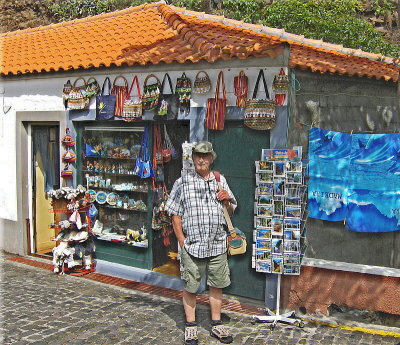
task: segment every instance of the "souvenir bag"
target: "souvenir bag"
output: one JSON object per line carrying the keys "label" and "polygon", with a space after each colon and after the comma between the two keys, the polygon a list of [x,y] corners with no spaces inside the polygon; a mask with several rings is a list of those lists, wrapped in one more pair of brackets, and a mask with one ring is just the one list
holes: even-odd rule
{"label": "souvenir bag", "polygon": [[[78,77],[74,82],[70,92],[69,93],[68,97],[67,106],[69,109],[74,110],[84,109],[88,107],[90,99],[89,98],[86,94],[86,89],[87,85],[85,79],[81,77]],[[83,85],[77,86],[78,81],[83,81]]]}
{"label": "souvenir bag", "polygon": [[164,125],[164,141],[162,154],[163,156],[163,162],[166,163],[170,161],[172,157],[172,159],[177,159],[179,156],[177,151],[173,145],[166,128],[166,125]]}
{"label": "souvenir bag", "polygon": [[143,134],[142,137],[140,152],[138,157],[137,158],[135,163],[134,174],[142,178],[148,178],[153,176],[153,172],[150,160],[149,139],[148,128],[146,126]]}
{"label": "souvenir bag", "polygon": [[[215,97],[213,98],[209,98],[207,102],[207,108],[205,121],[205,125],[208,129],[217,130],[224,130],[224,123],[226,111],[226,92],[224,82],[224,78],[223,73],[224,72],[220,71],[218,76]],[[219,98],[220,90],[222,93],[222,98]]]}
{"label": "souvenir bag", "polygon": [[[178,114],[179,96],[174,93],[171,78],[167,72],[164,76],[161,86],[161,93],[159,98],[159,102],[157,108],[154,118],[154,120],[171,120],[176,119]],[[164,86],[167,78],[170,90],[170,94],[164,93]]]}
{"label": "souvenir bag", "polygon": [[68,104],[67,103],[69,96],[70,93],[72,89],[72,85],[69,79],[64,85],[63,87],[62,96],[65,108],[67,108]]}
{"label": "souvenir bag", "polygon": [[283,68],[281,68],[279,73],[278,75],[274,77],[274,82],[273,80],[272,88],[275,94],[275,100],[278,106],[283,106],[290,86],[289,79],[285,72]]}
{"label": "souvenir bag", "polygon": [[[234,227],[231,220],[226,206],[223,203],[223,209],[224,215],[228,229],[229,233],[227,237],[227,251],[229,255],[233,255],[244,254],[246,251],[247,246],[247,242],[245,234],[239,229]],[[223,189],[220,181],[220,173],[217,171],[213,171],[214,175],[218,184],[218,190]]]}
{"label": "souvenir bag", "polygon": [[190,110],[190,103],[192,88],[192,84],[190,78],[188,78],[184,72],[183,73],[177,80],[176,84],[175,93],[179,95],[179,97],[180,111],[186,113],[184,114],[189,114]]}
{"label": "souvenir bag", "polygon": [[[127,94],[127,97],[124,102],[122,114],[122,119],[127,122],[131,122],[139,120],[142,118],[142,105],[140,89],[138,79],[139,78],[135,75],[132,82],[129,90]],[[131,95],[134,84],[136,84],[137,96],[134,101],[131,97]]]}
{"label": "souvenir bag", "polygon": [[171,218],[168,213],[166,209],[166,204],[168,197],[168,193],[164,182],[162,186],[155,188],[153,192],[154,194],[154,204],[153,209],[152,226],[153,230],[162,230],[166,226],[171,225]]}
{"label": "souvenir bag", "polygon": [[[114,79],[113,86],[111,92],[111,94],[116,96],[116,99],[114,112],[114,116],[120,117],[122,116],[123,106],[128,94],[128,83],[125,77],[124,77],[120,75]],[[124,84],[125,85],[118,85],[116,84],[118,80],[118,79],[122,79]]]}
{"label": "souvenir bag", "polygon": [[66,128],[66,135],[62,138],[61,142],[66,146],[70,147],[75,145],[75,141],[73,137],[70,135],[70,131],[69,128]]}
{"label": "souvenir bag", "polygon": [[94,77],[90,77],[87,81],[86,94],[89,98],[93,96],[97,95],[100,90],[100,87],[97,81]]}
{"label": "souvenir bag", "polygon": [[64,162],[68,162],[71,163],[76,161],[76,156],[75,154],[69,146],[66,147],[66,152],[62,155],[62,159]]}
{"label": "souvenir bag", "polygon": [[[111,90],[111,82],[109,78],[110,77],[106,77],[103,83],[101,93],[96,96],[96,120],[108,120],[113,118],[114,114],[116,99],[115,95],[110,94]],[[108,90],[106,95],[105,91],[106,87]]]}
{"label": "souvenir bag", "polygon": [[[143,110],[150,111],[156,109],[158,105],[161,89],[161,84],[159,80],[154,74],[149,74],[146,78],[144,82],[143,90],[142,103]],[[152,78],[156,80],[156,82],[152,84],[147,83],[151,77]]]}
{"label": "souvenir bag", "polygon": [[[209,92],[211,88],[211,82],[208,74],[204,71],[199,71],[196,75],[193,88],[193,93],[201,94]],[[203,74],[202,76],[200,75]]]}
{"label": "souvenir bag", "polygon": [[153,177],[153,183],[156,182],[164,182],[163,156],[162,149],[162,144],[161,133],[159,125],[154,125],[153,140],[153,165],[152,163],[154,176]]}
{"label": "souvenir bag", "polygon": [[[253,98],[247,100],[244,113],[244,124],[252,129],[259,130],[267,130],[272,129],[275,125],[275,120],[276,104],[275,100],[270,99],[266,82],[263,70],[261,69],[258,75],[253,94]],[[259,84],[261,77],[262,79],[265,92],[266,96],[264,99],[258,99],[257,96]]]}
{"label": "souvenir bag", "polygon": [[73,176],[73,171],[70,169],[69,164],[70,163],[66,163],[63,170],[61,172],[61,177],[66,178],[72,178]]}
{"label": "souvenir bag", "polygon": [[246,104],[247,95],[248,91],[248,78],[245,74],[244,71],[240,71],[239,75],[234,77],[234,93],[237,98],[236,99],[236,106],[240,108],[244,108]]}

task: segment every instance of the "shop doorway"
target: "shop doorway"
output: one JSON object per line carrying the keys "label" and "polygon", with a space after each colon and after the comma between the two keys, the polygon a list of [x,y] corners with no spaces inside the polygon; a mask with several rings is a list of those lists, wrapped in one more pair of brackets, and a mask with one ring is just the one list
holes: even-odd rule
{"label": "shop doorway", "polygon": [[52,240],[55,236],[55,229],[50,228],[50,224],[54,223],[54,214],[50,212],[51,206],[51,199],[46,197],[46,191],[59,188],[60,184],[59,159],[59,127],[54,125],[31,125],[32,151],[32,219],[31,239],[32,241],[31,249],[32,253],[51,256],[53,247],[57,244]]}

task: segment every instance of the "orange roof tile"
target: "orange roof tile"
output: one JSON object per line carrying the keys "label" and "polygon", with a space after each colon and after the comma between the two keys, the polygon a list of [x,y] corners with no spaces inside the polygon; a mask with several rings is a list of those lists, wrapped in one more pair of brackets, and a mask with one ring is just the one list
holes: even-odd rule
{"label": "orange roof tile", "polygon": [[291,46],[289,66],[314,71],[381,78],[396,81],[400,70],[394,60],[377,55],[350,49],[320,41],[306,39],[302,36],[287,33],[283,30],[233,20],[219,16],[209,15],[159,3],[151,3],[114,12],[47,26],[0,34],[0,74],[7,75],[116,66],[140,64],[178,63],[206,61],[213,62],[219,59],[228,60],[234,58],[242,59],[265,56],[274,57],[282,51],[284,42]]}

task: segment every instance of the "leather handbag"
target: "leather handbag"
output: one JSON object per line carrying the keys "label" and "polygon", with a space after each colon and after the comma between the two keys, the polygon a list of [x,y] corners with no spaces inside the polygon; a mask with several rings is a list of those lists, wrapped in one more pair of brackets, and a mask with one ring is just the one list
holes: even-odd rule
{"label": "leather handbag", "polygon": [[[115,108],[114,111],[114,116],[120,117],[122,116],[123,106],[127,96],[128,92],[128,83],[125,77],[121,75],[118,76],[114,78],[112,89],[110,93],[116,96]],[[122,79],[124,85],[117,85],[117,83],[118,79]]]}
{"label": "leather handbag", "polygon": [[[199,71],[196,75],[193,88],[193,93],[201,94],[209,92],[211,88],[211,82],[208,74],[204,71]],[[200,75],[203,74],[202,76]]]}
{"label": "leather handbag", "polygon": [[[86,94],[86,89],[87,85],[85,79],[81,77],[78,77],[74,82],[70,92],[68,93],[67,107],[72,110],[78,110],[87,108],[89,105],[90,99]],[[77,86],[78,81],[79,81],[81,80],[83,81],[83,85]]]}
{"label": "leather handbag", "polygon": [[[161,93],[159,97],[159,101],[155,115],[153,120],[172,120],[176,119],[178,114],[179,100],[179,96],[173,91],[172,82],[170,77],[167,72],[164,76],[161,86]],[[166,78],[168,82],[170,90],[170,94],[165,94],[164,89]]]}
{"label": "leather handbag", "polygon": [[[115,95],[110,94],[111,90],[111,82],[109,78],[110,77],[106,77],[103,83],[102,87],[101,94],[96,96],[96,120],[108,120],[113,118],[114,114],[116,99]],[[106,95],[105,90],[107,86],[108,92]]]}
{"label": "leather handbag", "polygon": [[[206,112],[205,125],[208,129],[217,130],[224,130],[224,123],[226,111],[226,102],[227,104],[223,72],[221,70],[218,76],[215,97],[213,98],[209,98],[207,102],[207,108]],[[222,96],[223,97],[219,98],[220,90],[222,92]]]}
{"label": "leather handbag", "polygon": [[[149,74],[146,78],[144,82],[143,91],[142,104],[143,110],[149,111],[154,110],[157,108],[159,102],[159,98],[161,90],[161,84],[159,80],[154,74]],[[157,81],[156,82],[152,84],[148,84],[149,78],[153,78]]]}
{"label": "leather handbag", "polygon": [[[122,114],[122,119],[127,122],[131,122],[139,120],[142,118],[142,107],[141,94],[138,79],[139,78],[135,75],[132,82],[126,98],[124,102]],[[131,95],[134,84],[136,84],[137,96],[134,100],[133,98],[132,100]]]}
{"label": "leather handbag", "polygon": [[[244,254],[247,248],[247,242],[245,234],[239,229],[234,227],[231,220],[227,208],[223,203],[223,209],[224,215],[228,229],[229,233],[227,237],[227,250],[229,255],[233,255]],[[223,189],[220,181],[220,173],[217,171],[213,171],[214,175],[218,184],[218,190]]]}
{"label": "leather handbag", "polygon": [[[244,124],[248,127],[252,129],[259,130],[267,130],[272,129],[275,125],[276,113],[276,104],[275,100],[269,98],[268,90],[263,70],[261,69],[258,75],[253,94],[252,98],[247,100],[246,102],[244,114]],[[262,77],[266,97],[262,99],[257,98],[259,83]]]}

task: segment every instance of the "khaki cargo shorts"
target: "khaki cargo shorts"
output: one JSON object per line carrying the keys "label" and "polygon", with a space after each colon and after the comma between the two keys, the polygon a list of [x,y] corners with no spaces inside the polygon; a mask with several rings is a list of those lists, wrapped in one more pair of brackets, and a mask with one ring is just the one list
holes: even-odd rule
{"label": "khaki cargo shorts", "polygon": [[181,277],[185,283],[185,290],[191,293],[196,293],[200,285],[201,278],[205,272],[207,275],[207,285],[213,287],[220,288],[224,288],[230,285],[230,275],[227,257],[227,253],[207,258],[196,258],[187,253],[186,249],[183,247],[181,251],[181,260],[180,265]]}

